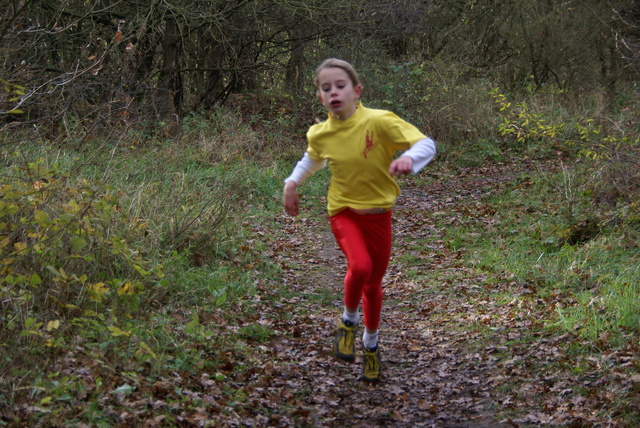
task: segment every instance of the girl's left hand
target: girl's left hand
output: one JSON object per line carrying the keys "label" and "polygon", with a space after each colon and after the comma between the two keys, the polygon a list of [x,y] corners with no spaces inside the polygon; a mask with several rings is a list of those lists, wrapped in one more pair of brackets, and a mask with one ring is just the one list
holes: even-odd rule
{"label": "girl's left hand", "polygon": [[389,173],[392,177],[394,176],[411,174],[412,170],[413,164],[413,159],[409,156],[401,156],[392,162],[389,168]]}

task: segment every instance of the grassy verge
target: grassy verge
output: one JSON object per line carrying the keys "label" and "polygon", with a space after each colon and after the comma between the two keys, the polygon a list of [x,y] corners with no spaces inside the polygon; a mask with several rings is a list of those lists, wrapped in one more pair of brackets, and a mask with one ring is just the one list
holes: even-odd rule
{"label": "grassy verge", "polygon": [[[637,378],[639,368],[637,337],[640,327],[639,283],[640,249],[640,225],[630,216],[627,221],[602,223],[596,232],[569,217],[566,194],[557,190],[566,185],[568,172],[546,161],[528,170],[512,168],[497,173],[489,166],[482,171],[459,171],[470,176],[467,180],[459,180],[442,165],[431,174],[407,181],[409,223],[399,223],[404,246],[399,248],[395,261],[406,280],[417,285],[415,295],[400,297],[405,300],[423,301],[415,310],[427,310],[428,324],[443,325],[465,337],[461,353],[479,355],[480,362],[490,362],[494,375],[504,379],[493,392],[505,402],[529,404],[504,404],[499,409],[502,418],[534,422],[535,408],[542,414],[561,407],[568,398],[555,397],[554,388],[562,388],[574,401],[591,400],[598,403],[595,413],[621,424],[637,425]],[[588,195],[574,204],[574,213],[608,216],[605,212],[595,208]],[[411,208],[415,204],[429,207],[425,210]],[[574,232],[580,239],[570,238]]]}
{"label": "grassy verge", "polygon": [[[247,344],[266,341],[273,332],[257,323],[252,304],[258,278],[277,278],[279,268],[262,255],[265,245],[250,219],[256,213],[273,212],[278,206],[283,173],[276,164],[258,160],[242,161],[243,147],[207,145],[205,140],[190,145],[188,138],[163,147],[148,142],[137,146],[128,136],[125,144],[104,142],[81,151],[65,150],[40,141],[27,144],[6,142],[2,150],[4,184],[0,190],[1,310],[0,407],[4,408],[1,424],[22,423],[33,425],[87,423],[98,426],[128,421],[117,414],[125,410],[134,413],[139,404],[126,403],[129,397],[154,396],[168,398],[171,407],[160,411],[166,423],[177,423],[184,409],[195,406],[189,393],[194,373],[212,373],[204,382],[222,381],[253,366]],[[240,402],[238,388],[223,387],[221,393],[230,403]],[[233,126],[226,131],[227,138],[243,138]],[[218,156],[233,158],[224,163],[211,159]]]}

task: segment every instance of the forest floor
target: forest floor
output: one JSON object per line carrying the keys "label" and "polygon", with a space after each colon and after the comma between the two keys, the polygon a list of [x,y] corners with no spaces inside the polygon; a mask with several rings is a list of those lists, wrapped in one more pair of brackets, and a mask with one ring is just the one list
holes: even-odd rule
{"label": "forest floor", "polygon": [[[510,191],[522,177],[523,165],[458,170],[454,172],[428,171],[430,184],[411,178],[402,179],[403,192],[394,211],[394,248],[385,281],[380,343],[383,371],[379,384],[360,381],[361,357],[351,364],[336,360],[333,354],[333,337],[342,306],[342,280],[347,266],[330,230],[321,200],[302,199],[303,213],[295,219],[280,213],[268,213],[269,219],[249,218],[244,226],[250,231],[241,249],[279,267],[276,277],[261,272],[260,262],[240,267],[256,271],[255,290],[246,301],[200,310],[199,322],[193,308],[171,309],[176,318],[166,333],[184,341],[175,343],[172,358],[139,366],[135,358],[114,363],[106,352],[79,346],[52,362],[50,377],[62,388],[78,387],[77,391],[60,390],[56,400],[17,394],[10,404],[0,390],[0,426],[110,426],[337,427],[481,427],[509,426],[626,427],[640,411],[640,385],[638,344],[598,350],[576,334],[550,326],[560,302],[571,305],[569,293],[544,292],[504,271],[474,264],[473,250],[451,242],[451,231],[491,237],[501,235],[500,211],[490,197]],[[184,324],[194,325],[191,336],[185,337]],[[206,326],[216,336],[195,334]]]}
{"label": "forest floor", "polygon": [[[543,328],[543,322],[555,309],[554,295],[544,299],[507,276],[488,291],[482,274],[461,262],[465,249],[450,250],[444,241],[446,228],[454,227],[460,216],[470,216],[492,228],[497,213],[482,200],[515,180],[522,169],[502,167],[467,170],[439,179],[427,189],[407,179],[394,214],[394,250],[386,279],[381,332],[382,379],[377,385],[360,381],[361,357],[351,364],[334,359],[332,342],[337,321],[342,309],[342,279],[346,266],[329,228],[328,219],[319,215],[293,220],[283,216],[275,219],[283,229],[268,255],[282,265],[284,285],[292,292],[290,296],[266,298],[261,319],[277,333],[271,342],[263,346],[265,362],[262,375],[253,376],[258,385],[249,395],[261,401],[261,407],[274,409],[272,415],[245,415],[235,421],[241,425],[444,427],[546,426],[625,426],[601,415],[609,389],[630,385],[616,373],[604,375],[596,359],[586,370],[577,371],[567,350],[575,337]],[[411,253],[414,240],[429,235],[431,250]],[[398,261],[408,254],[413,261],[411,269]],[[416,268],[429,276],[411,275]],[[271,293],[267,285],[260,292],[264,296]],[[505,302],[504,294],[514,297]]]}

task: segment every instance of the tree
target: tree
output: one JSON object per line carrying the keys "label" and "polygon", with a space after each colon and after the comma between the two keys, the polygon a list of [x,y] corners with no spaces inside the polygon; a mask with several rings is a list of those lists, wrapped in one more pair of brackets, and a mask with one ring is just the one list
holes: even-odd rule
{"label": "tree", "polygon": [[118,0],[10,0],[0,4],[0,46],[3,87],[0,109],[6,123],[46,122],[52,135],[75,128],[108,124],[132,117],[177,119],[189,112],[210,108],[227,101],[232,94],[245,91],[287,94],[294,99],[303,94],[314,65],[328,56],[340,56],[368,69],[391,63],[444,64],[460,71],[459,78],[484,77],[515,90],[553,85],[568,90],[605,87],[613,94],[624,70],[634,70],[638,61],[638,0],[610,0],[530,1],[518,0],[424,0],[418,1],[352,0],[330,5],[318,0],[157,0],[130,2]]}

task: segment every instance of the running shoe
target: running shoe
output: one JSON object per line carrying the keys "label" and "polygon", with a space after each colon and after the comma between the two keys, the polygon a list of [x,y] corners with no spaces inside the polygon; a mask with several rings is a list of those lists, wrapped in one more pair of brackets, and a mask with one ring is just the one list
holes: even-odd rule
{"label": "running shoe", "polygon": [[337,358],[345,361],[352,362],[355,360],[355,335],[358,325],[351,322],[340,319],[336,332],[334,343],[336,355]]}
{"label": "running shoe", "polygon": [[379,380],[381,369],[381,365],[379,347],[377,346],[374,348],[364,348],[362,374],[361,379],[367,382],[378,382]]}

